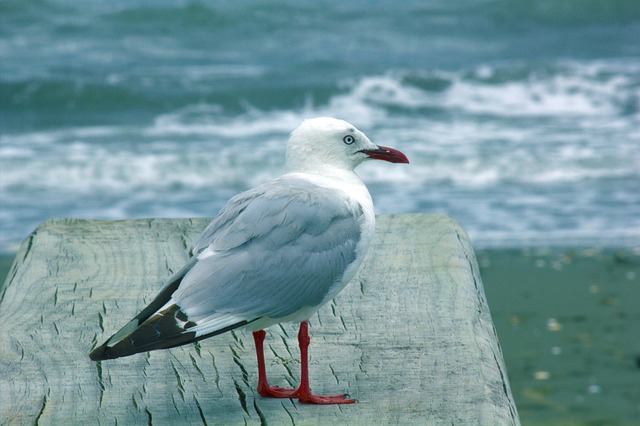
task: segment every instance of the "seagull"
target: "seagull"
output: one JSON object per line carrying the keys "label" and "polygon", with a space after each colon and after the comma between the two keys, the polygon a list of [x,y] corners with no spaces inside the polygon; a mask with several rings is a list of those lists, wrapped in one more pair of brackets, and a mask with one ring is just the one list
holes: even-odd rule
{"label": "seagull", "polygon": [[[302,404],[347,404],[357,402],[346,394],[326,396],[311,394],[308,371],[308,320],[317,310],[340,292],[353,277],[363,261],[374,235],[375,217],[372,199],[365,185],[353,169],[366,160],[381,160],[393,163],[409,163],[407,156],[395,149],[376,145],[352,124],[333,118],[321,117],[306,120],[291,133],[286,150],[286,173],[232,198],[206,228],[192,250],[193,256],[179,271],[169,278],[154,300],[134,318],[104,343],[91,351],[90,358],[95,361],[112,359],[153,350],[170,348],[191,343],[238,328],[252,331],[257,355],[259,396],[276,398],[297,398]],[[263,347],[266,335],[265,328],[281,322],[300,322],[298,338],[301,361],[300,386],[292,389],[268,385]]]}

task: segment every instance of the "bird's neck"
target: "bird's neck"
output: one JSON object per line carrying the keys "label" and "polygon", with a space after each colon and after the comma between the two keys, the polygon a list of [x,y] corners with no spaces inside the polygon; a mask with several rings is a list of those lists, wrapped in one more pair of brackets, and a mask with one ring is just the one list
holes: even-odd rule
{"label": "bird's neck", "polygon": [[309,171],[290,171],[287,175],[293,177],[303,179],[322,187],[338,190],[346,193],[360,204],[368,216],[373,216],[373,203],[369,191],[358,175],[352,170],[341,168],[335,168],[327,167],[319,170]]}
{"label": "bird's neck", "polygon": [[315,167],[311,170],[302,168],[298,169],[291,169],[287,171],[287,174],[296,175],[304,179],[317,183],[322,186],[334,186],[339,188],[343,186],[349,186],[354,185],[359,187],[362,186],[366,190],[364,184],[356,173],[352,170],[339,167],[333,167],[328,165],[324,165],[321,167]]}

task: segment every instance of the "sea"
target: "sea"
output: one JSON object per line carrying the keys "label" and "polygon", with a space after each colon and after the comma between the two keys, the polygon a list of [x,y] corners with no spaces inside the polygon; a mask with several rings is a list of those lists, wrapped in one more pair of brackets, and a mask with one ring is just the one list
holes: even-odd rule
{"label": "sea", "polygon": [[461,223],[477,247],[576,246],[628,247],[640,245],[640,2],[636,0],[433,0],[429,1],[323,0],[307,1],[83,0],[1,0],[0,5],[0,253],[12,253],[38,224],[52,217],[104,219],[214,216],[231,196],[282,173],[287,135],[305,118],[328,115],[347,120],[366,133],[373,142],[405,151],[411,165],[367,162],[357,170],[371,191],[378,214],[443,212]]}

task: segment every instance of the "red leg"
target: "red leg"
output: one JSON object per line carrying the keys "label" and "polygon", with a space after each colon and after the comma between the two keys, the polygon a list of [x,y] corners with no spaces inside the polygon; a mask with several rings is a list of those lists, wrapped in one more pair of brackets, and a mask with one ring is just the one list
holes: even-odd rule
{"label": "red leg", "polygon": [[352,399],[348,399],[346,395],[321,396],[312,394],[310,390],[308,370],[308,347],[310,343],[310,339],[308,333],[308,323],[304,320],[300,325],[300,330],[298,335],[301,357],[301,381],[298,389],[290,389],[271,386],[267,382],[263,345],[266,334],[264,330],[257,331],[253,333],[256,349],[258,368],[258,385],[257,389],[259,394],[264,397],[283,398],[298,398],[301,403],[316,404],[346,404],[355,403],[356,401]]}
{"label": "red leg", "polygon": [[308,323],[305,321],[301,322],[298,336],[301,358],[301,380],[299,388],[295,392],[294,396],[298,398],[301,403],[318,404],[348,404],[355,403],[355,400],[347,398],[347,395],[341,394],[343,395],[322,396],[312,394],[310,390],[308,370],[308,347],[310,343],[310,339],[308,333]]}
{"label": "red leg", "polygon": [[266,334],[265,330],[260,330],[253,333],[256,350],[258,369],[258,384],[257,389],[259,394],[264,397],[283,398],[294,398],[295,389],[289,389],[270,386],[267,380],[264,356],[263,344]]}

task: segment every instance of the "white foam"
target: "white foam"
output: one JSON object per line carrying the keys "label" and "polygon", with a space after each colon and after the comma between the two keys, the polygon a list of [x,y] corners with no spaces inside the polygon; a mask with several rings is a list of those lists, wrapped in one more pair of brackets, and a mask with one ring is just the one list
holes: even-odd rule
{"label": "white foam", "polygon": [[[424,89],[405,83],[405,75],[398,73],[364,78],[355,83],[347,97],[348,103],[357,105],[368,104],[370,108],[374,106],[392,106],[410,110],[427,107],[440,109],[444,108],[475,114],[487,114],[505,116],[530,116],[579,115],[583,116],[614,115],[631,95],[640,91],[634,83],[635,68],[624,63],[607,63],[585,64],[569,62],[558,66],[558,70],[548,74],[538,71],[532,71],[524,77],[495,77],[502,70],[488,65],[483,65],[470,74],[465,71],[453,72],[429,72],[424,79],[439,79],[449,82],[445,89],[435,90]],[[617,73],[609,77],[605,75],[613,66]]]}

